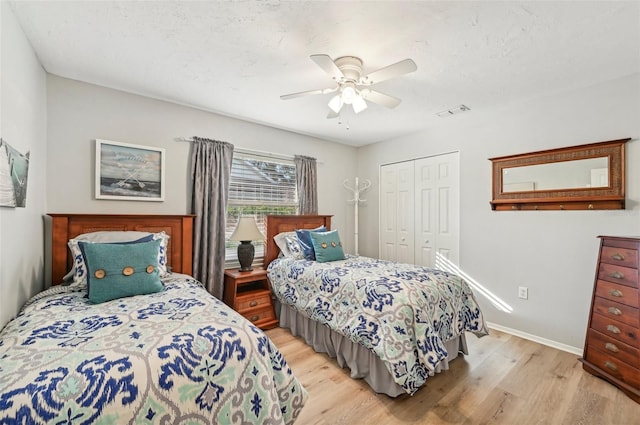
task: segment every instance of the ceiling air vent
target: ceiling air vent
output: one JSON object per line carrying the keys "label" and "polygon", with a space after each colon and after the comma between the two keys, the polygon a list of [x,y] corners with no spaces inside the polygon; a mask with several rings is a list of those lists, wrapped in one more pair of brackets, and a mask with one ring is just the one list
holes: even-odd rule
{"label": "ceiling air vent", "polygon": [[442,118],[465,112],[470,110],[470,108],[462,104],[454,108],[436,113],[436,115]]}

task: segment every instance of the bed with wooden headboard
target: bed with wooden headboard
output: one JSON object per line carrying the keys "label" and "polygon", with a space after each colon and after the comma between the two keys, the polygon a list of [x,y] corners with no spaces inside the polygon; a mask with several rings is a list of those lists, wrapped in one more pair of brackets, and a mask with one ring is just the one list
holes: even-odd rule
{"label": "bed with wooden headboard", "polygon": [[52,284],[56,285],[62,282],[64,275],[71,269],[73,262],[67,244],[68,240],[84,233],[99,231],[140,231],[154,233],[163,231],[170,236],[167,252],[167,258],[168,264],[174,272],[192,275],[192,259],[193,215],[144,215],[122,214],[72,214],[50,213],[52,224]]}
{"label": "bed with wooden headboard", "polygon": [[[36,424],[69,422],[126,424],[151,423],[273,423],[292,425],[305,403],[307,394],[276,347],[256,326],[209,293],[191,274],[193,215],[50,214],[52,228],[54,283],[60,283],[64,274],[72,267],[67,241],[84,233],[111,231],[115,233],[94,235],[114,242],[88,244],[81,253],[85,261],[95,261],[101,267],[86,275],[86,282],[77,280],[48,288],[32,297],[21,309],[19,315],[0,330],[0,423],[23,423]],[[166,249],[167,263],[175,273],[160,273],[151,263],[160,257],[160,239],[129,241],[122,232],[139,231],[157,234],[162,231],[170,236]],[[121,290],[135,289],[132,294]]]}
{"label": "bed with wooden headboard", "polygon": [[[300,336],[315,350],[336,358],[340,366],[350,368],[352,377],[364,379],[374,391],[394,397],[417,391],[429,376],[449,368],[449,362],[462,353],[467,353],[465,330],[480,336],[486,334],[486,325],[469,286],[460,277],[441,271],[358,256],[339,255],[329,259],[324,251],[322,260],[314,261],[310,258],[301,258],[301,249],[291,249],[295,239],[299,241],[297,233],[283,235],[289,253],[278,259],[280,251],[273,238],[280,233],[303,229],[314,229],[322,225],[331,230],[331,215],[302,215],[298,216],[266,216],[266,244],[264,262],[276,300],[280,326],[290,329],[293,335]],[[312,236],[315,249],[335,249],[341,246],[336,234],[327,233]],[[442,333],[435,333],[433,329],[441,329]]]}

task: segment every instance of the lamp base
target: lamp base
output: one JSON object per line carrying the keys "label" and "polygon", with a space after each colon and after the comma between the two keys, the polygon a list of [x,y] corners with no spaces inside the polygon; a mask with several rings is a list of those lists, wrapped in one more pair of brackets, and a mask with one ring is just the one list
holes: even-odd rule
{"label": "lamp base", "polygon": [[237,254],[240,267],[239,271],[253,271],[252,264],[254,257],[255,252],[255,248],[251,242],[252,241],[241,241],[237,248]]}

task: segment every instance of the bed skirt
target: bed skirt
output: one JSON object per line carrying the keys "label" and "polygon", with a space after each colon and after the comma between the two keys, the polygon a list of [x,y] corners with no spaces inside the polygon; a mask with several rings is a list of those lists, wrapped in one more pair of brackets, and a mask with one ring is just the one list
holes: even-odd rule
{"label": "bed skirt", "polygon": [[[331,357],[335,358],[340,366],[350,368],[351,377],[357,379],[362,377],[376,393],[382,393],[394,398],[407,392],[393,380],[390,373],[380,358],[369,350],[332,330],[328,327],[301,314],[291,307],[281,303],[276,299],[276,309],[279,313],[279,322],[281,327],[288,328],[294,336],[300,336],[317,352],[327,353]],[[447,359],[440,362],[436,368],[435,372],[429,375],[449,369],[449,362],[457,357],[459,353],[468,354],[466,339],[464,333],[461,336],[445,343],[446,350],[449,354]]]}

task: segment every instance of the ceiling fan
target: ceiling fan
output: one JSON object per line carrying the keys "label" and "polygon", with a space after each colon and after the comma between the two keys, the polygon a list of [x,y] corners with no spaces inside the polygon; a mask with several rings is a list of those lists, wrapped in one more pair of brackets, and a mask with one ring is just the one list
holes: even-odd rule
{"label": "ceiling fan", "polygon": [[338,116],[344,104],[350,104],[356,114],[367,108],[367,101],[372,102],[392,109],[401,103],[400,99],[369,88],[374,84],[418,70],[415,62],[411,59],[406,59],[377,70],[362,76],[362,60],[354,56],[343,56],[334,60],[326,54],[316,54],[309,57],[336,82],[336,86],[328,88],[295,93],[279,96],[284,100],[310,95],[337,93],[330,101],[328,105],[331,110],[326,118],[334,118]]}

